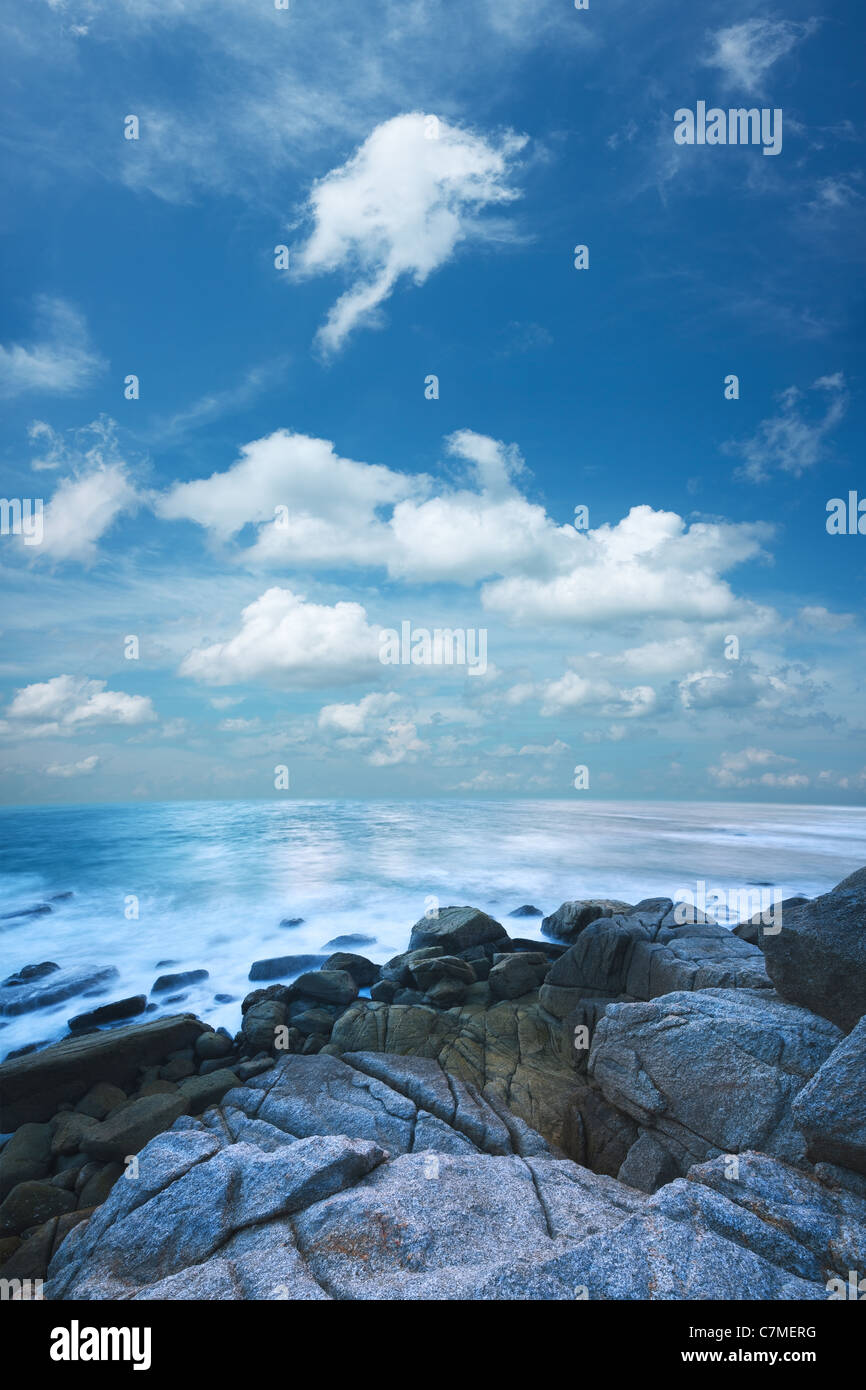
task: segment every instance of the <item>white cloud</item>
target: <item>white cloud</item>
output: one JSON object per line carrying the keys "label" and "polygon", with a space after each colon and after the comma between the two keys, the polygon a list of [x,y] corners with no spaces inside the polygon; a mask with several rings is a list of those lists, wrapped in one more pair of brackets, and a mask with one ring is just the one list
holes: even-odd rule
{"label": "white cloud", "polygon": [[336,735],[338,746],[362,754],[371,766],[387,766],[416,761],[419,754],[429,752],[430,745],[419,738],[416,719],[412,717],[400,696],[394,692],[372,692],[356,703],[336,704],[323,707],[319,714],[318,725],[323,732]]}
{"label": "white cloud", "polygon": [[799,621],[807,627],[828,633],[835,633],[851,626],[856,620],[855,615],[848,613],[835,613],[820,605],[810,605],[800,609],[798,615]]}
{"label": "white cloud", "polygon": [[[805,774],[769,770],[788,766],[796,763],[796,759],[778,754],[771,750],[749,747],[738,753],[722,752],[718,766],[708,768],[709,774],[720,787],[733,788],[743,788],[754,785],[783,788],[794,788],[808,785],[810,780]],[[758,772],[762,768],[767,770]]]}
{"label": "white cloud", "polygon": [[365,696],[356,703],[333,704],[323,707],[319,714],[318,723],[320,729],[335,731],[342,734],[361,735],[367,734],[381,717],[388,714],[397,705],[401,703],[401,697],[395,692],[375,692]]}
{"label": "white cloud", "polygon": [[780,408],[777,414],[760,422],[754,435],[741,441],[730,441],[723,446],[724,452],[742,457],[745,462],[736,475],[753,482],[765,481],[775,469],[798,476],[816,465],[822,458],[828,436],[844,417],[848,403],[848,394],[843,374],[839,372],[814,380],[810,390],[824,393],[826,402],[825,412],[813,421],[806,417],[804,393],[794,385],[788,388],[779,396]]}
{"label": "white cloud", "polygon": [[577,709],[598,708],[602,715],[622,718],[641,717],[652,712],[657,706],[657,695],[652,687],[644,685],[620,690],[609,681],[583,677],[571,669],[558,679],[544,683],[540,691],[542,698],[540,713],[545,716],[559,715]]}
{"label": "white cloud", "polygon": [[77,762],[68,764],[51,764],[44,769],[45,775],[53,777],[68,778],[93,772],[99,764],[100,760],[97,755],[92,755]]}
{"label": "white cloud", "polygon": [[84,564],[91,564],[98,556],[97,543],[110,529],[121,514],[136,510],[142,501],[130,478],[125,465],[120,462],[101,462],[78,474],[62,480],[44,510],[42,543],[29,549],[32,556],[47,555],[54,561],[74,561]]}
{"label": "white cloud", "polygon": [[[326,354],[339,350],[355,327],[377,323],[379,309],[401,279],[410,278],[419,286],[452,256],[460,243],[503,235],[501,225],[486,223],[478,216],[484,208],[508,203],[519,195],[507,183],[514,160],[527,138],[508,132],[494,144],[472,132],[418,112],[410,112],[380,123],[347,163],[331,171],[313,186],[308,205],[315,225],[307,241],[297,252],[297,270],[305,276],[344,269],[354,281],[332,308],[316,339]],[[430,138],[430,120],[437,122],[434,138]]]}
{"label": "white cloud", "polygon": [[748,93],[762,93],[765,88],[765,79],[771,67],[790,52],[817,28],[817,20],[811,19],[801,24],[794,21],[753,18],[718,30],[710,36],[712,47],[704,61],[706,65],[718,68],[729,85]]}
{"label": "white cloud", "polygon": [[67,395],[84,389],[105,364],[92,347],[84,316],[64,299],[41,295],[36,302],[36,337],[28,344],[0,345],[0,398],[10,399],[31,392],[55,395]]}
{"label": "white cloud", "polygon": [[227,641],[211,644],[189,653],[180,666],[180,674],[209,684],[224,685],[264,679],[275,682],[283,688],[312,688],[330,684],[346,684],[379,673],[377,629],[368,626],[366,611],[358,602],[339,602],[332,606],[313,603],[287,589],[272,587],[243,610],[240,630]]}
{"label": "white cloud", "polygon": [[7,710],[8,719],[25,721],[25,731],[31,736],[73,732],[80,728],[98,725],[137,725],[155,720],[156,716],[150,698],[106,689],[107,681],[61,675],[44,682],[31,684],[17,691]]}

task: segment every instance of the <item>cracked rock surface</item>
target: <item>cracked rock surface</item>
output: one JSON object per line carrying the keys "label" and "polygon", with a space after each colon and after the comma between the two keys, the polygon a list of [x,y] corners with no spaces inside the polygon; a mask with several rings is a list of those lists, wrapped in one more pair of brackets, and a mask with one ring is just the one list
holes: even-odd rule
{"label": "cracked rock surface", "polygon": [[118,1179],[104,1204],[71,1232],[53,1258],[45,1293],[50,1299],[319,1299],[826,1298],[825,1280],[863,1266],[866,1255],[866,1195],[831,1177],[823,1180],[762,1154],[740,1155],[733,1177],[721,1158],[696,1167],[652,1197],[556,1155],[536,1132],[505,1110],[497,1096],[447,1074],[435,1058],[360,1053],[286,1057],[196,1119],[185,1115],[142,1148],[136,1179]]}

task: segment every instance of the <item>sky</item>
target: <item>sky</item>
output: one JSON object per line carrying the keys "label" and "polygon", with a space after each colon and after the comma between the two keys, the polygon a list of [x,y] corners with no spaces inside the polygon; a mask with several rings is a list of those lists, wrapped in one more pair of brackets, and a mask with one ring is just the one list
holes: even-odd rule
{"label": "sky", "polygon": [[[591,0],[584,10],[562,0],[287,0],[8,0],[2,9],[0,475],[0,795],[7,804],[239,797],[604,797],[863,804],[866,791],[863,598],[866,534],[828,533],[833,499],[863,498],[864,12],[854,0],[791,0],[777,7],[740,0]],[[677,142],[683,111],[744,109],[773,112],[782,145]],[[423,633],[465,633],[469,661],[435,662]],[[404,630],[417,660],[389,661]]]}

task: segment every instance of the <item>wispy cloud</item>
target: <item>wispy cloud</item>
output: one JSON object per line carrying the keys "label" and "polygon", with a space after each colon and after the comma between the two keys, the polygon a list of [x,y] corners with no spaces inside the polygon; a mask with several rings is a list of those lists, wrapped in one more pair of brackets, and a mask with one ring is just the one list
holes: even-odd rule
{"label": "wispy cloud", "polygon": [[0,344],[0,398],[10,399],[29,393],[40,393],[48,395],[68,395],[84,389],[106,365],[92,345],[84,316],[72,305],[60,297],[41,296],[35,301],[35,336],[27,343]]}
{"label": "wispy cloud", "polygon": [[765,89],[765,79],[771,68],[781,59],[786,56],[818,27],[818,19],[810,19],[802,23],[786,20],[754,18],[715,31],[709,36],[710,48],[703,63],[718,69],[728,85],[750,94],[761,94]]}
{"label": "wispy cloud", "polygon": [[729,441],[723,445],[723,453],[742,457],[744,462],[734,475],[755,483],[766,481],[774,470],[778,470],[798,476],[815,466],[822,458],[828,437],[845,415],[848,403],[848,395],[843,374],[839,372],[817,379],[809,389],[822,395],[826,403],[823,414],[814,419],[807,418],[808,397],[797,386],[791,386],[780,394],[778,413],[761,421],[752,437],[737,441]]}

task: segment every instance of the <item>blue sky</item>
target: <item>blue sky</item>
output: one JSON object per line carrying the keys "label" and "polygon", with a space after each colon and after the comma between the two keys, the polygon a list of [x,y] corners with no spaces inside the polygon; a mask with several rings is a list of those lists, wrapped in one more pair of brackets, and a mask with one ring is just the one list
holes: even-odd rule
{"label": "blue sky", "polygon": [[[866,535],[827,535],[827,500],[865,489],[863,438],[863,10],[856,5],[597,1],[581,12],[559,0],[465,0],[465,4],[250,0],[33,0],[4,18],[1,379],[3,498],[44,499],[42,543],[0,535],[4,611],[0,668],[2,797],[9,803],[275,795],[275,767],[289,768],[291,796],[575,796],[574,767],[586,766],[593,796],[862,803],[866,789],[862,604]],[[783,148],[675,144],[674,112],[697,105],[782,110]],[[487,669],[381,663],[379,632],[411,626],[486,631]],[[588,507],[589,529],[573,529],[576,506]],[[589,247],[589,268],[575,270],[575,246]],[[739,399],[724,398],[727,375],[739,377]],[[139,378],[139,399],[124,397],[128,375]]]}

